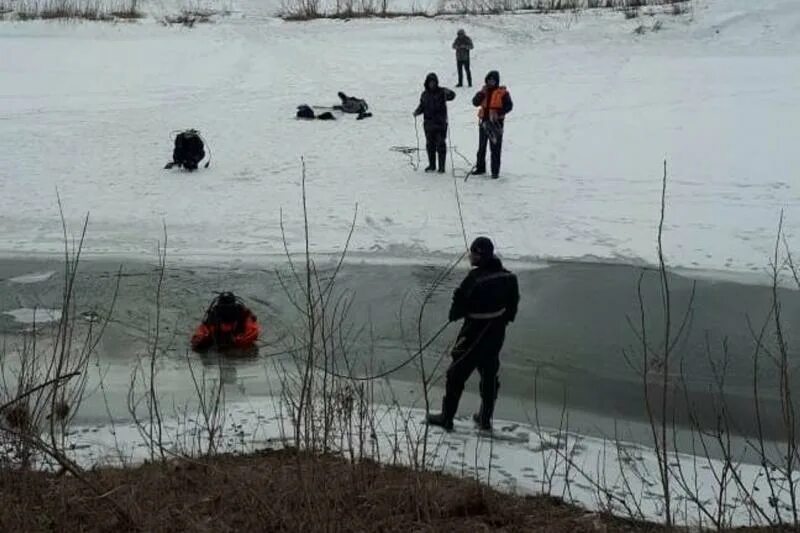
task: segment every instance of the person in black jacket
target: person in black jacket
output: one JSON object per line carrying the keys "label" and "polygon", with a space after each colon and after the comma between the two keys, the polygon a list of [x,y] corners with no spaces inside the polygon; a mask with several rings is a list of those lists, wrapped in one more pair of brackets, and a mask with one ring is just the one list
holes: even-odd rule
{"label": "person in black jacket", "polygon": [[463,73],[465,70],[469,87],[472,87],[472,77],[470,67],[470,52],[473,48],[473,43],[470,37],[468,37],[463,29],[458,29],[456,38],[451,46],[456,52],[456,58],[458,78],[458,83],[455,87],[463,87]]}
{"label": "person in black jacket", "polygon": [[436,170],[436,157],[438,153],[438,173],[444,173],[446,160],[446,143],[448,123],[446,102],[455,99],[455,94],[452,90],[439,86],[438,78],[435,73],[430,73],[426,76],[424,85],[425,89],[421,94],[419,105],[413,113],[415,117],[422,114],[424,118],[424,128],[426,139],[426,147],[429,163],[424,172],[432,172]]}
{"label": "person in black jacket", "polygon": [[479,145],[476,164],[472,174],[477,175],[486,174],[486,153],[488,143],[491,151],[491,177],[496,180],[499,176],[504,125],[505,117],[514,107],[508,89],[500,84],[499,71],[490,71],[485,78],[485,85],[473,98],[472,102],[475,107],[479,107]]}
{"label": "person in black jacket", "polygon": [[473,420],[483,430],[491,431],[491,423],[499,386],[497,375],[499,370],[499,356],[505,337],[506,326],[516,318],[519,300],[518,282],[515,275],[503,267],[502,262],[495,256],[493,242],[486,237],[477,237],[470,247],[470,262],[473,268],[454,293],[449,315],[450,321],[465,319],[451,354],[453,360],[446,373],[446,389],[441,413],[427,415],[427,423],[451,430],[465,382],[476,368],[480,373],[481,409],[473,415]]}

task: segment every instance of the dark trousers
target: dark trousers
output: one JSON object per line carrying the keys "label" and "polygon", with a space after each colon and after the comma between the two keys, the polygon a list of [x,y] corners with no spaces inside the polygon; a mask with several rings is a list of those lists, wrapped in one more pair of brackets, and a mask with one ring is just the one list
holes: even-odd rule
{"label": "dark trousers", "polygon": [[446,142],[447,134],[447,125],[442,126],[438,125],[425,125],[424,129],[426,138],[426,149],[430,167],[436,167],[436,156],[438,156],[439,169],[445,169],[447,146]]}
{"label": "dark trousers", "polygon": [[479,412],[482,422],[489,423],[492,417],[499,387],[498,371],[500,366],[499,356],[505,337],[505,321],[474,321],[465,323],[451,355],[453,359],[446,373],[446,388],[442,411],[445,417],[451,420],[455,417],[460,399],[466,382],[474,370],[478,370],[480,377],[481,408]]}
{"label": "dark trousers", "polygon": [[490,137],[482,123],[479,127],[479,144],[476,163],[476,172],[481,173],[485,173],[486,169],[486,158],[487,144],[489,145],[491,156],[490,168],[492,176],[498,176],[501,164],[501,155],[503,135],[502,130],[502,123],[500,123],[500,129],[495,130],[495,142],[490,142]]}
{"label": "dark trousers", "polygon": [[470,67],[470,63],[469,59],[465,60],[457,60],[458,86],[463,86],[463,71],[466,71],[467,82],[470,87],[472,86],[472,79]]}

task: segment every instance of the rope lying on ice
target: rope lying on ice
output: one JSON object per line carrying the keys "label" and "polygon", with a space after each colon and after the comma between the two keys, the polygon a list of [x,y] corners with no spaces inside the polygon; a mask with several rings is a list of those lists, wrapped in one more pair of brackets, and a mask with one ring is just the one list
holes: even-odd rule
{"label": "rope lying on ice", "polygon": [[468,171],[465,172],[464,181],[465,181],[471,176],[475,169],[474,165],[470,161],[470,160],[454,147],[451,140],[450,130],[448,127],[447,134],[447,142],[450,153],[451,165],[451,171],[453,178],[461,177],[456,174],[455,158],[454,154],[458,155],[467,165]]}
{"label": "rope lying on ice", "polygon": [[418,170],[418,163],[415,165],[413,153],[417,153],[417,159],[419,159],[419,150],[413,147],[399,146],[390,146],[390,151],[398,152],[407,156],[409,160],[408,161],[409,166],[414,170]]}
{"label": "rope lying on ice", "polygon": [[[321,368],[317,365],[313,365],[316,369],[338,378],[361,382],[385,378],[408,365],[421,356],[426,349],[436,340],[453,321],[448,320],[415,352],[402,362],[387,370],[371,376],[355,376],[338,373],[328,368]],[[452,263],[437,276],[432,285],[433,288],[439,285],[450,275],[465,256],[466,252],[460,255],[458,259]],[[444,355],[442,355],[436,365],[438,367]],[[425,304],[423,302],[423,311]]]}
{"label": "rope lying on ice", "polygon": [[414,118],[415,129],[416,145],[416,150],[417,156],[416,161],[416,165],[414,168],[415,171],[419,169],[420,165],[420,138],[419,134],[418,119],[416,115]]}
{"label": "rope lying on ice", "polygon": [[[415,115],[414,120],[416,142],[416,147],[404,146],[391,146],[389,150],[401,153],[407,156],[409,159],[408,163],[415,172],[420,168],[420,139],[418,121],[418,119]],[[416,154],[416,162],[414,156],[415,152]]]}

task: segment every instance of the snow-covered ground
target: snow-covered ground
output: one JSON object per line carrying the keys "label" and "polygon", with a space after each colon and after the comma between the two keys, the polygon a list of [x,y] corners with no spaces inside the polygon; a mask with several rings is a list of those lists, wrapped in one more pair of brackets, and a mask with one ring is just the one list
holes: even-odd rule
{"label": "snow-covered ground", "polygon": [[[0,252],[11,255],[64,250],[55,192],[60,194],[72,233],[77,233],[82,215],[91,212],[86,252],[136,256],[153,253],[166,222],[172,256],[212,261],[282,253],[280,215],[282,208],[290,247],[298,249],[303,227],[300,206],[300,156],[307,162],[312,247],[320,253],[340,249],[358,203],[353,250],[378,258],[458,253],[464,246],[454,191],[458,187],[468,236],[490,234],[505,257],[572,258],[594,257],[625,261],[654,261],[662,160],[669,159],[669,181],[665,245],[673,265],[742,271],[761,269],[767,261],[782,208],[790,238],[800,228],[798,170],[800,166],[800,42],[800,5],[796,1],[696,0],[687,15],[656,14],[628,20],[619,12],[602,11],[563,14],[285,23],[273,17],[277,3],[221,2],[232,14],[192,28],[159,25],[156,12],[174,9],[159,2],[148,4],[152,17],[135,23],[1,23],[0,41]],[[413,171],[406,157],[389,148],[417,145],[412,115],[426,72],[437,71],[445,85],[455,85],[451,42],[458,27],[464,27],[477,44],[472,65],[478,84],[487,70],[497,68],[515,100],[515,111],[508,117],[502,177],[497,182],[472,176],[468,181]],[[214,153],[211,168],[193,174],[161,170],[171,153],[170,131],[188,127],[200,128]],[[375,117],[360,122],[347,115],[334,122],[294,121],[295,105],[333,105],[338,90],[366,98]],[[452,146],[473,161],[477,134],[471,90],[461,88],[450,108]],[[652,27],[659,20],[662,30],[635,34],[637,26]],[[468,164],[455,156],[456,174],[463,176]]]}
{"label": "snow-covered ground", "polygon": [[[620,441],[609,441],[517,422],[496,421],[493,438],[475,430],[471,421],[457,419],[455,432],[446,433],[436,427],[429,430],[426,461],[429,467],[487,482],[500,489],[524,494],[547,493],[592,509],[657,521],[664,521],[664,508],[657,456],[648,448]],[[755,509],[760,508],[773,519],[779,511],[785,521],[790,518],[789,495],[785,480],[776,472],[770,473],[770,482],[760,466],[734,463],[735,477],[729,463],[687,455],[669,454],[674,518],[677,524],[712,526],[711,516],[731,526],[767,523]],[[422,462],[424,427],[421,423],[425,411],[412,408],[376,406],[361,428],[358,419],[336,431],[339,441],[335,448],[346,456],[361,457],[361,452],[389,464],[409,464],[415,456]],[[219,452],[246,452],[291,442],[292,429],[278,397],[264,397],[223,405],[219,413],[216,443]],[[150,458],[147,434],[149,426],[146,421],[142,427],[129,423],[83,425],[74,427],[67,438],[70,454],[79,464],[89,467],[105,464],[134,464]],[[162,443],[169,457],[200,452],[208,447],[207,424],[191,409],[179,416],[164,418]]]}

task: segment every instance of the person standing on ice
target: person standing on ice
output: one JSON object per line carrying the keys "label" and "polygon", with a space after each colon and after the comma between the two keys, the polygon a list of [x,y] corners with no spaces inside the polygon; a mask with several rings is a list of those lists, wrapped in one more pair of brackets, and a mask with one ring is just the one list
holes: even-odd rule
{"label": "person standing on ice", "polygon": [[456,51],[456,58],[458,78],[458,82],[457,87],[463,87],[463,71],[466,71],[467,80],[469,87],[472,87],[472,79],[470,67],[470,52],[473,48],[473,43],[470,37],[468,37],[463,29],[458,29],[456,37],[451,47]]}
{"label": "person standing on ice", "polygon": [[439,426],[448,431],[453,430],[453,422],[466,381],[475,369],[479,371],[481,404],[479,411],[473,415],[473,420],[481,430],[489,431],[499,388],[499,354],[504,342],[506,326],[516,318],[519,300],[518,282],[515,275],[503,267],[502,261],[494,255],[494,245],[490,239],[482,236],[475,239],[471,245],[469,257],[473,268],[455,291],[449,314],[449,321],[465,319],[451,354],[452,361],[446,373],[446,389],[441,413],[428,415],[426,419],[428,424]]}
{"label": "person standing on ice", "polygon": [[422,114],[424,118],[424,128],[426,139],[426,147],[429,163],[424,172],[432,172],[437,170],[436,159],[438,154],[438,173],[444,173],[446,160],[446,142],[448,125],[447,102],[453,100],[456,95],[452,90],[439,86],[438,78],[435,73],[430,73],[425,77],[424,90],[421,94],[419,105],[413,113],[414,118]]}
{"label": "person standing on ice", "polygon": [[491,177],[496,180],[499,176],[501,160],[501,154],[505,116],[513,109],[513,103],[509,91],[505,86],[501,86],[499,72],[493,69],[485,76],[485,84],[481,90],[475,94],[472,101],[474,106],[479,107],[478,113],[479,121],[479,144],[476,165],[472,172],[473,175],[481,175],[486,173],[486,154],[487,144],[489,144],[491,153]]}

